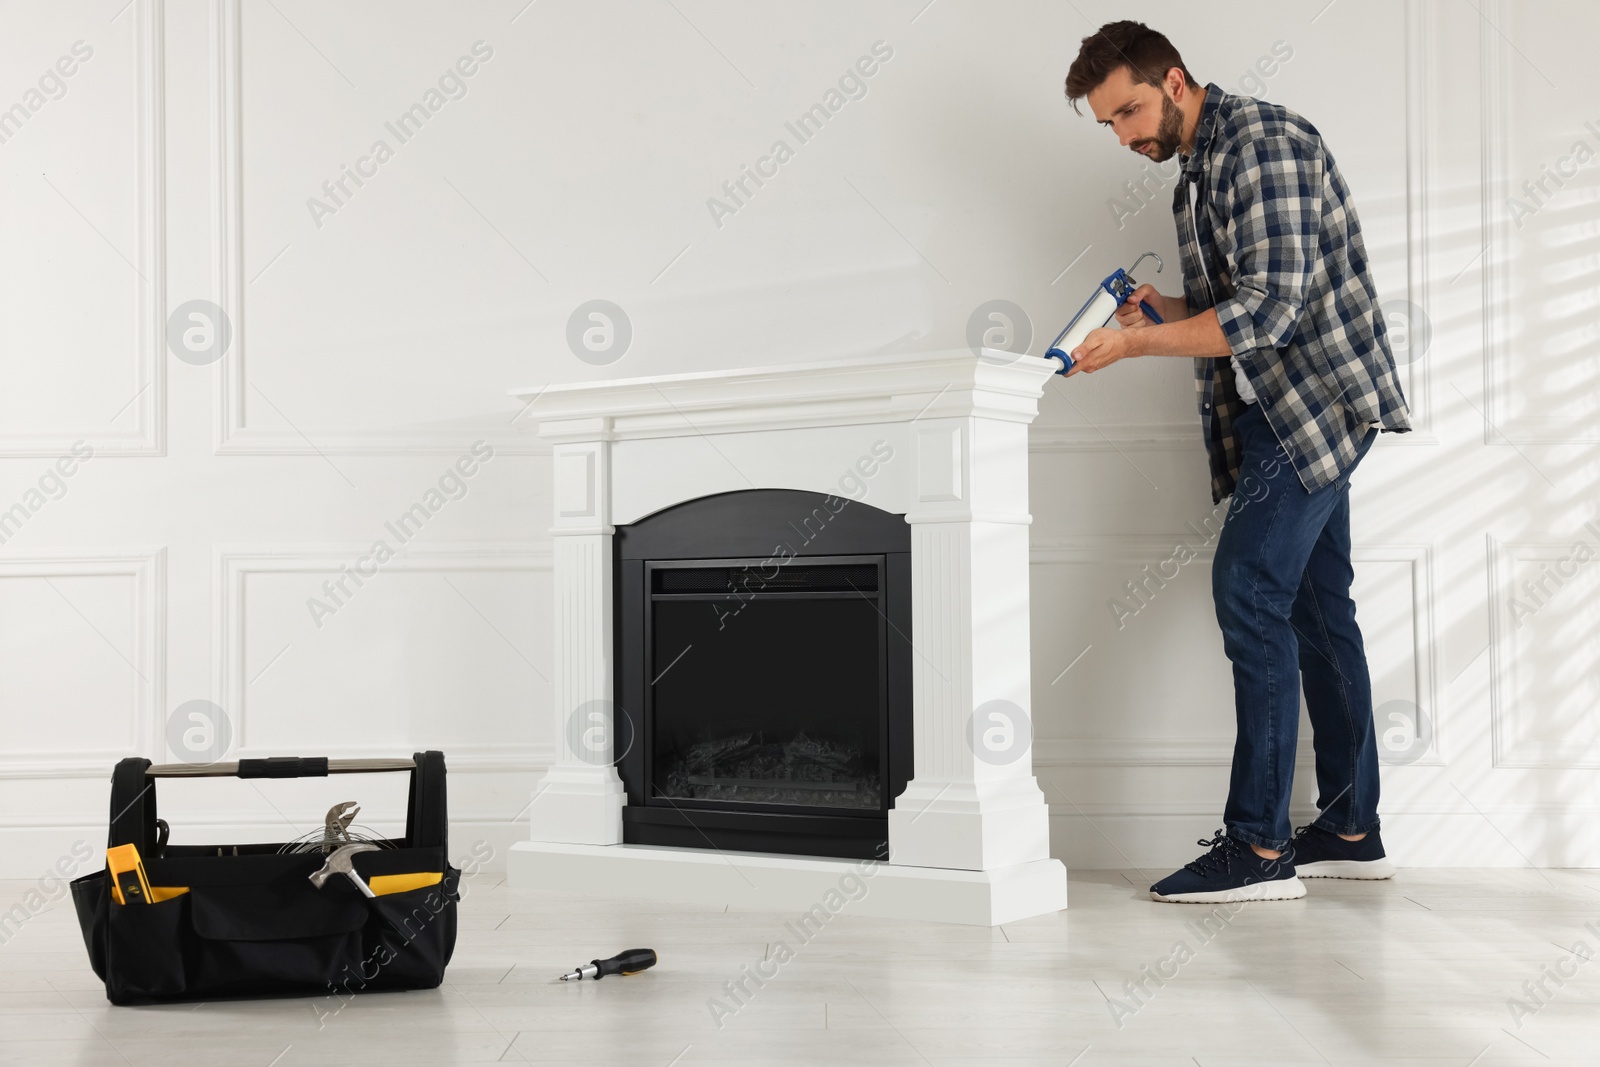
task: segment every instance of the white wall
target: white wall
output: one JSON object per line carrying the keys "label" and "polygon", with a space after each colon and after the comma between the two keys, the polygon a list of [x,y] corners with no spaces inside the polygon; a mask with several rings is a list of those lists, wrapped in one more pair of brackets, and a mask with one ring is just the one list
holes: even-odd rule
{"label": "white wall", "polygon": [[[172,759],[167,724],[186,701],[218,704],[238,755],[402,753],[437,746],[450,756],[456,848],[509,842],[549,748],[549,470],[507,387],[958,346],[978,306],[1000,298],[1026,309],[1037,354],[1097,278],[1149,248],[1169,259],[1160,287],[1178,291],[1168,190],[1126,198],[1145,165],[1064,102],[1060,86],[1079,39],[1110,18],[1141,17],[1173,37],[1198,77],[1237,92],[1258,59],[1292,52],[1253,87],[1310,117],[1326,135],[1355,194],[1387,309],[1417,306],[1404,382],[1416,432],[1384,436],[1354,481],[1358,598],[1380,704],[1404,700],[1433,726],[1425,752],[1385,768],[1386,839],[1402,864],[1600,864],[1598,571],[1586,564],[1520,621],[1510,599],[1597,524],[1600,264],[1596,174],[1600,113],[1581,83],[1600,13],[1578,0],[1308,0],[1285,5],[831,2],[316,3],[311,0],[0,3],[0,109],[20,102],[0,151],[0,509],[22,504],[0,552],[0,876],[34,876],[80,839],[103,840],[109,765],[123,753]],[[1052,386],[1033,434],[1035,765],[1052,805],[1055,853],[1074,866],[1171,866],[1220,823],[1232,729],[1232,695],[1201,555],[1120,630],[1106,602],[1212,512],[1187,361],[1145,359]],[[402,783],[341,781],[260,787],[237,782],[163,784],[163,809],[181,840],[273,839],[314,825],[329,802],[357,796],[380,827],[403,799]],[[369,551],[480,440],[491,450],[393,561],[318,620],[306,603]],[[568,317],[595,298],[620,305],[633,330],[626,353],[602,367],[568,348]],[[172,354],[167,317],[197,299],[221,305],[232,336],[220,360]],[[876,44],[891,56],[806,144],[786,128]],[[794,154],[730,215],[707,204],[782,138]],[[463,56],[472,72],[405,143],[388,128]],[[393,154],[335,201],[322,191],[382,139]],[[1518,209],[1507,198],[1546,166],[1574,175]],[[80,40],[93,53],[58,83],[39,78]],[[1309,767],[1297,787],[1298,816],[1311,813]]]}

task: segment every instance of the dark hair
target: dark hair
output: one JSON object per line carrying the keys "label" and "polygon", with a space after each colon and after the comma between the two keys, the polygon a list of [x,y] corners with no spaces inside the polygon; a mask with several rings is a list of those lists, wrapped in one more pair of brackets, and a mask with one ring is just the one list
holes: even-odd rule
{"label": "dark hair", "polygon": [[1188,86],[1198,90],[1199,85],[1187,69],[1179,53],[1166,36],[1137,21],[1120,21],[1106,24],[1082,41],[1078,55],[1071,65],[1065,83],[1066,95],[1076,111],[1080,111],[1078,101],[1100,85],[1117,69],[1127,67],[1134,83],[1161,87],[1169,70],[1175,67],[1181,70]]}

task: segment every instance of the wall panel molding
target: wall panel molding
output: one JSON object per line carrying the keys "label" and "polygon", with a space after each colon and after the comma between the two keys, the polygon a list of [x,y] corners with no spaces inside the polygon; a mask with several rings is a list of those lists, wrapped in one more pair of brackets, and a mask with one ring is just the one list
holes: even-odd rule
{"label": "wall panel molding", "polygon": [[[166,447],[166,302],[165,87],[166,77],[164,0],[134,0],[137,74],[133,88],[137,152],[133,181],[137,218],[137,242],[133,258],[138,267],[132,283],[135,293],[135,326],[130,345],[134,374],[126,405],[120,412],[108,412],[105,425],[47,432],[15,432],[0,430],[0,458],[57,457],[68,453],[80,439],[101,455],[164,456]],[[126,430],[111,429],[112,421],[124,421],[131,412],[133,426]]]}
{"label": "wall panel molding", "polygon": [[[222,307],[233,325],[233,348],[218,364],[215,399],[214,452],[232,455],[273,455],[370,454],[417,455],[458,453],[496,427],[478,424],[416,428],[375,429],[353,426],[262,427],[248,425],[245,414],[248,389],[248,308],[246,296],[244,213],[248,193],[244,187],[243,144],[246,131],[243,120],[241,0],[222,0],[212,39],[212,133],[216,148],[215,283]],[[530,422],[524,432],[510,432],[494,445],[502,455],[548,455],[550,447],[533,436]],[[504,419],[507,428],[521,421],[521,415]]]}
{"label": "wall panel molding", "polygon": [[[284,755],[250,745],[246,673],[244,667],[246,625],[244,583],[250,574],[302,572],[334,574],[370,549],[370,543],[323,543],[299,545],[254,545],[220,546],[214,550],[215,611],[213,663],[215,701],[230,714],[235,727],[235,749],[228,754],[229,759]],[[382,566],[382,573],[552,572],[552,550],[505,543],[455,543],[408,547]],[[489,773],[542,770],[555,760],[553,742],[509,744],[487,742],[474,745],[452,745],[446,753],[450,770]],[[382,746],[359,747],[321,746],[315,755],[344,758],[411,754],[421,743],[384,751]]]}
{"label": "wall panel molding", "polygon": [[[1352,562],[1357,565],[1366,562],[1404,563],[1410,568],[1410,597],[1413,623],[1411,641],[1414,682],[1418,706],[1434,729],[1429,751],[1410,766],[1443,766],[1445,762],[1444,732],[1441,726],[1433,612],[1433,545],[1429,543],[1373,543],[1352,545]],[[1035,766],[1207,766],[1231,764],[1231,738],[1131,738],[1041,739],[1035,742]],[[1215,540],[1199,545],[1194,532],[1179,532],[1167,537],[1145,535],[1123,538],[1096,536],[1035,538],[1030,547],[1031,565],[1111,565],[1134,577],[1142,566],[1166,560],[1181,541],[1196,553],[1177,577],[1201,564],[1208,570],[1215,556]],[[1309,758],[1309,738],[1302,738],[1296,759]],[[1034,678],[1035,692],[1048,687],[1049,682]]]}
{"label": "wall panel molding", "polygon": [[[126,577],[133,579],[132,629],[133,647],[126,658],[135,674],[132,684],[134,695],[128,714],[128,744],[25,752],[9,745],[0,750],[0,779],[37,778],[108,778],[115,763],[125,757],[155,750],[160,733],[160,718],[166,702],[166,632],[167,598],[166,548],[74,549],[0,557],[0,580],[20,578],[73,578]],[[92,636],[83,645],[101,655],[105,646]]]}
{"label": "wall panel molding", "polygon": [[[1433,138],[1433,81],[1440,21],[1437,0],[1405,0],[1406,49],[1406,208],[1407,266],[1405,297],[1431,321],[1435,307],[1432,299],[1430,243],[1432,239],[1432,181],[1436,171]],[[1413,429],[1410,433],[1390,436],[1408,445],[1436,446],[1440,443],[1433,428],[1432,359],[1416,358],[1401,368]]]}
{"label": "wall panel molding", "polygon": [[1506,206],[1511,194],[1511,122],[1516,110],[1511,99],[1511,45],[1507,39],[1518,5],[1485,0],[1479,23],[1480,42],[1479,77],[1482,110],[1481,125],[1482,224],[1486,250],[1482,258],[1484,381],[1484,443],[1544,445],[1600,442],[1600,420],[1591,415],[1566,417],[1513,415],[1512,393],[1518,381],[1510,351],[1511,330],[1507,318],[1513,297],[1511,282],[1511,252],[1515,229]]}
{"label": "wall panel molding", "polygon": [[1514,585],[1515,565],[1519,562],[1556,562],[1570,555],[1577,536],[1567,542],[1541,542],[1502,540],[1486,534],[1488,557],[1491,670],[1489,695],[1493,764],[1497,768],[1522,768],[1542,770],[1600,770],[1600,742],[1583,743],[1573,740],[1523,740],[1533,732],[1526,716],[1538,710],[1527,706],[1520,694],[1516,631],[1507,621],[1510,601],[1519,594]]}
{"label": "wall panel molding", "polygon": [[[1037,739],[1033,742],[1033,765],[1037,771],[1055,768],[1080,767],[1167,767],[1188,766],[1231,767],[1234,744],[1232,739],[1217,737],[1146,737]],[[1297,747],[1296,763],[1306,763],[1312,759],[1310,739],[1302,736]],[[1117,805],[1112,805],[1120,813],[1133,813]]]}
{"label": "wall panel molding", "polygon": [[1191,451],[1204,454],[1202,429],[1197,416],[1191,423],[1151,423],[1090,426],[1046,425],[1034,424],[1030,429],[1030,453],[1070,453],[1120,450],[1142,452]]}

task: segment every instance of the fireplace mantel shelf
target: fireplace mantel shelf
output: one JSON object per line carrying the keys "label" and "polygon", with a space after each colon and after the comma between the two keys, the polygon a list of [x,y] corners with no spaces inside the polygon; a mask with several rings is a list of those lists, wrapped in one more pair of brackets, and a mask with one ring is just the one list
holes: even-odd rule
{"label": "fireplace mantel shelf", "polygon": [[979,359],[966,350],[875,357],[765,368],[722,370],[511,389],[539,423],[539,437],[552,441],[594,439],[594,420],[605,420],[602,439],[621,440],[809,426],[854,425],[971,416],[1028,424],[1034,418],[1041,389],[1056,365],[1039,357],[986,350]]}

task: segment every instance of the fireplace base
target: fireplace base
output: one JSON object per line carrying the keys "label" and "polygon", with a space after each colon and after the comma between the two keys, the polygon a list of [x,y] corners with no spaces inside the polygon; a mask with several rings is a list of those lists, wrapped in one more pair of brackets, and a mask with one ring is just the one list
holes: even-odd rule
{"label": "fireplace base", "polygon": [[[838,914],[990,926],[1058,911],[1067,907],[1067,877],[1062,862],[1048,858],[991,870],[963,870],[860,861],[626,844],[594,845],[530,841],[513,843],[508,859],[508,881],[518,889],[554,890],[578,894],[801,913],[826,903],[830,892],[846,899]],[[860,875],[867,891],[852,901],[839,879],[853,873]]]}

